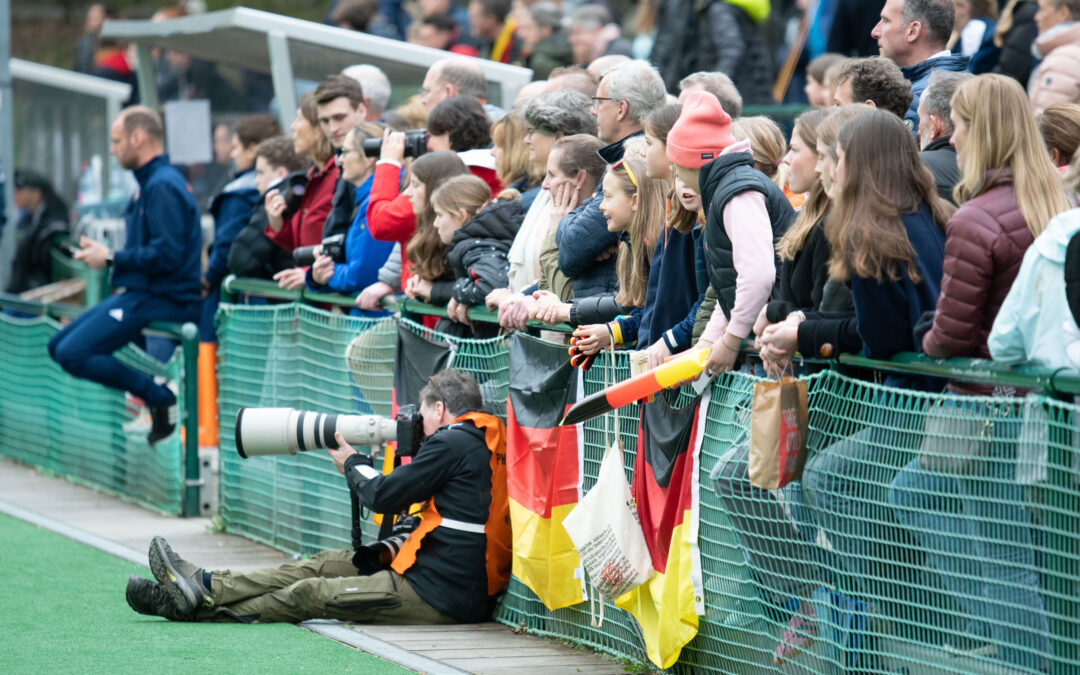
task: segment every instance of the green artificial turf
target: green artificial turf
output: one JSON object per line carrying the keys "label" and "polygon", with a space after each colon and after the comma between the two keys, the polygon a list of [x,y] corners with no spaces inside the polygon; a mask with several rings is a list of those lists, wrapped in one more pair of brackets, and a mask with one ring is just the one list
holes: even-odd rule
{"label": "green artificial turf", "polygon": [[256,673],[409,673],[413,672],[289,624],[248,625],[177,623],[137,614],[126,605],[124,590],[130,574],[150,575],[149,570],[0,513],[0,673]]}

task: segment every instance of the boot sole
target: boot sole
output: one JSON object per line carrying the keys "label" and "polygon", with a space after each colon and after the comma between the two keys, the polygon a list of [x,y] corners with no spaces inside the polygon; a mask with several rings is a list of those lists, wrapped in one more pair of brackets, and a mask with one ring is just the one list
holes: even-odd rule
{"label": "boot sole", "polygon": [[186,616],[190,616],[202,602],[204,594],[174,568],[170,562],[169,555],[171,549],[162,537],[154,537],[151,543],[149,553],[149,559],[151,570],[157,580],[161,582],[180,612]]}

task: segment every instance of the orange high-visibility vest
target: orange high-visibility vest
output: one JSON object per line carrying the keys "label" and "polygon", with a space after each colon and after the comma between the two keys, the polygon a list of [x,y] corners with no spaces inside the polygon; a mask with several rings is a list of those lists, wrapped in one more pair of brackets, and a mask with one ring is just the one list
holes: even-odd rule
{"label": "orange high-visibility vest", "polygon": [[424,535],[441,526],[486,534],[486,564],[488,595],[492,596],[503,590],[509,582],[511,567],[511,529],[506,478],[506,428],[502,421],[488,413],[470,412],[457,417],[453,422],[471,421],[476,427],[484,430],[486,444],[490,451],[491,481],[491,499],[487,521],[482,525],[444,519],[438,511],[433,497],[426,502],[421,512],[421,524],[408,538],[393,560],[391,566],[394,571],[402,575],[415,563],[417,551],[421,548]]}

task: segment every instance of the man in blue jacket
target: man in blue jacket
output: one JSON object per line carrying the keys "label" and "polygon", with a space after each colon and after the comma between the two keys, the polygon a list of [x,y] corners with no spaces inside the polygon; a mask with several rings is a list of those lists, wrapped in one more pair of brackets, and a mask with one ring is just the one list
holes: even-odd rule
{"label": "man in blue jacket", "polygon": [[906,79],[911,83],[913,98],[904,119],[914,134],[919,125],[918,108],[919,100],[928,83],[931,72],[935,70],[962,72],[967,70],[969,58],[961,54],[954,55],[945,47],[951,35],[955,20],[955,11],[951,0],[887,0],[881,12],[879,21],[872,31],[871,36],[878,41],[880,55],[896,62]]}
{"label": "man in blue jacket", "polygon": [[73,257],[94,270],[112,266],[112,287],[120,291],[82,315],[50,339],[49,352],[53,359],[70,374],[132,393],[142,399],[149,408],[153,422],[148,440],[152,445],[170,435],[175,428],[175,395],[168,387],[156,384],[151,376],[122,364],[111,354],[130,342],[140,341],[143,328],[152,321],[186,322],[198,320],[200,303],[200,260],[201,240],[200,217],[192,192],[180,172],[169,165],[168,156],[163,154],[164,129],[160,117],[147,107],[132,106],[119,113],[110,130],[110,150],[123,168],[133,170],[139,189],[125,211],[126,237],[124,248],[114,252],[103,244],[83,237]]}
{"label": "man in blue jacket", "polygon": [[[598,207],[603,200],[602,188],[599,184],[593,195],[583,199],[575,209],[562,218],[556,230],[559,269],[572,281],[574,298],[578,299],[615,293],[618,289],[614,253],[618,245],[619,235],[608,231],[605,217]],[[604,76],[598,87],[591,111],[597,119],[598,137],[608,145],[597,151],[601,158],[611,166],[622,159],[626,140],[643,133],[641,123],[645,115],[664,104],[666,93],[662,79],[656,69],[644,61],[630,61],[619,66]]]}

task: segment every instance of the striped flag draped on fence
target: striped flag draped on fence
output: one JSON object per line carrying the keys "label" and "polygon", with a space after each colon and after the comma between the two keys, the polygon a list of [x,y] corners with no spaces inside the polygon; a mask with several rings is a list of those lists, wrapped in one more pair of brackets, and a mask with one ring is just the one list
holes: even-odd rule
{"label": "striped flag draped on fence", "polygon": [[669,667],[677,661],[682,648],[698,633],[699,616],[704,615],[704,599],[698,541],[699,498],[698,465],[709,398],[708,393],[683,409],[673,409],[667,402],[668,392],[662,392],[651,402],[643,405],[631,488],[656,575],[644,584],[619,598],[616,605],[630,612],[641,625],[648,658],[663,669]]}
{"label": "striped flag draped on fence", "polygon": [[580,397],[582,384],[578,370],[570,365],[565,346],[550,344],[516,333],[510,340],[510,363],[519,365],[510,369],[507,417],[507,477],[513,535],[513,574],[534,592],[549,610],[579,603],[584,599],[579,556],[562,525],[563,519],[581,498],[581,449],[583,445],[580,426],[557,426],[569,406]]}

